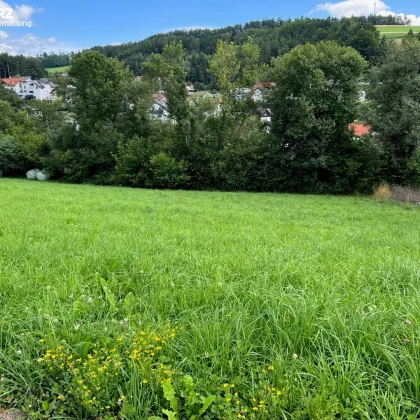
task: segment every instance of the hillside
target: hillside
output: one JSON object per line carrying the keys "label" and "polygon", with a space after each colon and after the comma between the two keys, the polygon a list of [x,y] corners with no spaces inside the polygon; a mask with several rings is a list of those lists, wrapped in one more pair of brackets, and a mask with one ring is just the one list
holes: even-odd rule
{"label": "hillside", "polygon": [[375,56],[379,47],[379,34],[372,19],[366,18],[349,18],[337,19],[329,18],[327,19],[299,19],[294,21],[288,20],[269,20],[250,22],[243,25],[236,25],[214,30],[205,29],[186,31],[179,30],[168,33],[154,35],[142,41],[123,44],[115,46],[97,46],[92,49],[102,52],[106,57],[113,57],[123,61],[137,75],[141,73],[141,66],[150,54],[162,52],[165,45],[171,42],[181,42],[187,52],[187,60],[189,67],[188,80],[207,84],[211,84],[210,76],[207,71],[209,58],[214,53],[219,39],[235,42],[241,45],[251,36],[261,48],[261,58],[264,63],[269,63],[272,58],[286,53],[296,46],[308,42],[313,43],[325,40],[334,40],[345,46],[352,46],[369,60]]}

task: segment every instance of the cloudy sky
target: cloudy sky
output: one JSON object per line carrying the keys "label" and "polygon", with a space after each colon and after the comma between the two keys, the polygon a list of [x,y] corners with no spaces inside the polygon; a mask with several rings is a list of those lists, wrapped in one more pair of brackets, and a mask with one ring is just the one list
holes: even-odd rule
{"label": "cloudy sky", "polygon": [[[195,0],[161,0],[155,3],[148,0],[121,0],[117,2],[109,0],[74,0],[70,2],[63,0],[21,0],[25,3],[0,0],[0,51],[15,54],[35,55],[44,52],[70,52],[93,46],[140,40],[154,33],[167,31],[176,28],[216,27],[273,17],[292,18],[303,16],[312,17],[366,15],[373,14],[375,0],[348,0],[322,3],[316,0],[303,0],[296,2],[277,0],[213,0],[205,3]],[[413,24],[420,25],[420,0],[376,0],[376,10],[379,15],[404,14],[409,16]],[[16,22],[23,26],[10,26]]]}

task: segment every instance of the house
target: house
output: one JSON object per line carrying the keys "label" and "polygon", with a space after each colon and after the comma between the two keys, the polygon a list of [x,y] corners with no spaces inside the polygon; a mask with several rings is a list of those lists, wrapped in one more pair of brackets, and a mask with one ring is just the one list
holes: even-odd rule
{"label": "house", "polygon": [[263,96],[267,89],[271,89],[275,87],[277,83],[271,82],[261,82],[254,85],[252,91],[253,89],[253,100],[256,101],[260,102],[264,99]]}
{"label": "house", "polygon": [[26,77],[22,78],[10,78],[2,79],[2,82],[6,88],[12,90],[22,99],[32,97],[38,100],[53,100],[57,97],[53,94],[53,90],[55,87],[55,85],[47,79],[32,80],[30,77]]}
{"label": "house", "polygon": [[186,88],[188,92],[188,94],[193,94],[191,93],[195,92],[195,88],[194,83],[190,82],[188,82],[186,86]]}
{"label": "house", "polygon": [[158,91],[153,97],[154,101],[150,109],[149,115],[151,119],[155,120],[164,121],[170,121],[170,115],[168,109],[167,100],[164,91]]}
{"label": "house", "polygon": [[270,108],[265,108],[261,110],[261,120],[262,124],[264,122],[271,123],[272,119],[272,112]]}
{"label": "house", "polygon": [[16,78],[7,78],[1,79],[1,82],[4,86],[6,88],[13,91],[17,94],[19,93],[20,88],[19,83],[23,82],[26,80],[23,78],[18,77]]}
{"label": "house", "polygon": [[358,121],[355,121],[355,122],[349,125],[348,128],[350,131],[354,132],[355,138],[359,138],[365,135],[373,133],[372,132],[372,127],[369,125],[363,124]]}

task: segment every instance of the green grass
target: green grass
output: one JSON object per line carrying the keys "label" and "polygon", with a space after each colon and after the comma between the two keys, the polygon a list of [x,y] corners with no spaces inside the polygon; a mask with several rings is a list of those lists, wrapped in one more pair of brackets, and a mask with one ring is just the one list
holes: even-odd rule
{"label": "green grass", "polygon": [[[190,419],[207,396],[216,399],[201,418],[298,419],[414,419],[419,417],[420,381],[420,208],[380,202],[361,197],[335,197],[265,194],[139,190],[71,185],[0,179],[0,406],[24,406],[26,411],[42,413],[49,418],[94,418],[99,414],[78,394],[79,378],[91,387],[114,416],[122,405],[121,418],[146,420],[149,415],[162,415],[162,408],[182,413],[176,419]],[[66,349],[56,359],[72,357],[96,364],[95,348],[112,349],[115,345],[117,373],[95,390],[92,379],[99,370],[84,366],[70,374],[65,361],[42,362],[47,350],[61,346]],[[175,338],[166,338],[162,355],[146,357],[136,365],[126,358],[141,330],[165,332],[168,324],[177,330]],[[178,407],[173,408],[174,398],[160,386],[158,362],[170,366]],[[186,393],[187,386],[182,376],[192,376],[196,393]]]}
{"label": "green grass", "polygon": [[63,66],[65,67],[48,68],[46,70],[49,74],[53,74],[62,73],[68,72],[70,70],[70,66]]}
{"label": "green grass", "polygon": [[382,36],[383,34],[386,38],[393,39],[403,38],[406,37],[411,28],[415,34],[419,33],[420,31],[420,26],[408,26],[396,25],[394,26],[377,26],[377,28]]}

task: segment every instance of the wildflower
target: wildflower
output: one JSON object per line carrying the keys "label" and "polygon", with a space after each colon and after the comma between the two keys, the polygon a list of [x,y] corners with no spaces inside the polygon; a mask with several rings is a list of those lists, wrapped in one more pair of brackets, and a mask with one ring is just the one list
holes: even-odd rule
{"label": "wildflower", "polygon": [[74,327],[74,328],[76,331],[80,329],[80,324],[76,324]]}
{"label": "wildflower", "polygon": [[148,380],[143,380],[142,383],[144,384],[148,384]]}
{"label": "wildflower", "polygon": [[44,343],[45,341],[46,340],[42,338],[38,341],[41,343]]}
{"label": "wildflower", "polygon": [[88,303],[92,303],[93,302],[93,298],[89,296],[87,300]]}
{"label": "wildflower", "polygon": [[295,352],[295,354],[293,354],[293,358],[296,359],[298,358],[298,356]]}
{"label": "wildflower", "polygon": [[63,395],[59,395],[57,398],[57,399],[62,400],[64,399],[64,396]]}
{"label": "wildflower", "polygon": [[412,321],[410,320],[406,320],[406,324],[408,325],[412,325]]}
{"label": "wildflower", "polygon": [[260,409],[257,407],[253,407],[253,411],[257,411]]}
{"label": "wildflower", "polygon": [[406,337],[403,341],[404,344],[408,344],[409,343],[409,339],[407,338]]}
{"label": "wildflower", "polygon": [[226,402],[229,403],[231,402],[231,398],[226,398]]}
{"label": "wildflower", "polygon": [[277,396],[280,396],[281,395],[281,391],[277,390],[276,392]]}
{"label": "wildflower", "polygon": [[111,408],[108,404],[105,408],[109,410]]}
{"label": "wildflower", "polygon": [[275,369],[273,365],[269,365],[271,366],[268,366],[268,370],[273,371],[275,370],[273,369]]}
{"label": "wildflower", "polygon": [[223,385],[224,388],[228,388],[229,386],[230,385],[226,383],[224,384]]}
{"label": "wildflower", "polygon": [[17,355],[21,355],[22,353],[22,351],[21,350],[17,350],[16,353]]}

